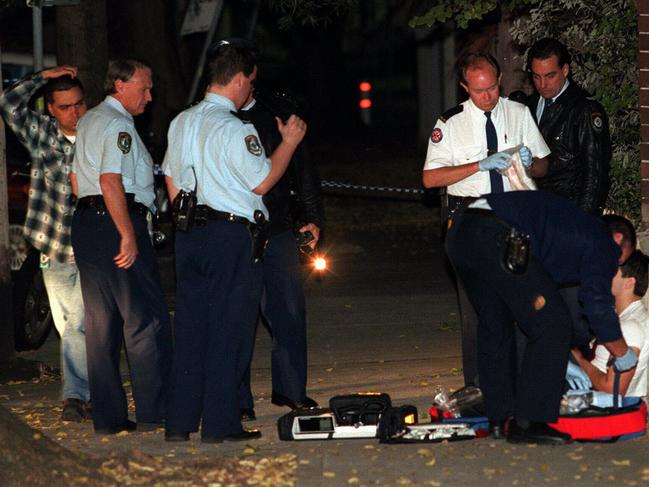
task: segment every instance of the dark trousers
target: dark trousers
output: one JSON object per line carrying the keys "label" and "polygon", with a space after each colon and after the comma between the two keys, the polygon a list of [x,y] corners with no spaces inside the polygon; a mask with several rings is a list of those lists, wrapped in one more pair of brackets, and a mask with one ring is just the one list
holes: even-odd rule
{"label": "dark trousers", "polygon": [[[261,312],[270,330],[272,338],[271,366],[272,370],[272,390],[297,402],[302,401],[306,394],[307,366],[306,317],[305,301],[297,246],[292,231],[287,231],[271,237],[263,261],[263,295],[261,305]],[[252,408],[254,404],[250,387],[250,367],[240,387],[240,408]]]}
{"label": "dark trousers", "polygon": [[[457,218],[449,233],[446,246],[448,256],[465,288],[478,316],[478,369],[488,417],[493,420],[501,420],[512,414],[532,421],[551,422],[557,419],[568,356],[571,330],[571,317],[557,286],[534,256],[530,255],[527,271],[521,275],[511,274],[502,264],[504,245],[503,241],[510,228],[494,216],[467,212]],[[515,329],[517,325],[526,336],[527,342],[521,361],[521,371],[516,375]]]}
{"label": "dark trousers", "polygon": [[460,322],[463,374],[465,385],[479,385],[478,362],[478,339],[477,335],[478,325],[478,317],[468,296],[465,287],[456,274],[456,284]]}
{"label": "dark trousers", "polygon": [[243,224],[211,220],[205,226],[195,227],[188,233],[176,233],[176,275],[177,279],[174,358],[166,428],[172,432],[196,432],[202,419],[201,433],[203,437],[223,437],[242,431],[239,412],[238,389],[250,361],[255,329],[255,321],[261,294],[261,265],[253,263],[251,238],[248,229]]}
{"label": "dark trousers", "polygon": [[85,314],[87,358],[94,425],[99,428],[121,425],[128,419],[127,404],[120,373],[120,353],[123,342],[125,344],[131,375],[137,422],[162,422],[165,417],[165,404],[171,349],[171,335],[168,312],[160,282],[159,272],[153,248],[150,241],[145,216],[132,214],[131,218],[137,239],[138,257],[129,269],[119,269],[112,260],[119,252],[121,239],[109,214],[92,208],[76,210],[72,224],[72,242],[80,275]]}

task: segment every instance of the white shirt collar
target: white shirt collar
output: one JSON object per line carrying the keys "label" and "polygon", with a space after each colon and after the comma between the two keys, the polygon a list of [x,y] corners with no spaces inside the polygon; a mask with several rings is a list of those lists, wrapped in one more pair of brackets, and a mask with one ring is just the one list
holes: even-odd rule
{"label": "white shirt collar", "polygon": [[621,319],[625,317],[625,316],[631,314],[637,309],[641,306],[643,306],[642,300],[637,300],[628,305],[619,315],[620,320]]}

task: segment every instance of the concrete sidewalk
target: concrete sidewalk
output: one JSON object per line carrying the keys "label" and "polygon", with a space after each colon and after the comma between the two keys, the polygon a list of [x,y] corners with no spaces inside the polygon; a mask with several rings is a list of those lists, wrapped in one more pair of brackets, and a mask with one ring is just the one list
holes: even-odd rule
{"label": "concrete sidewalk", "polygon": [[[562,447],[527,447],[486,439],[451,443],[408,445],[383,445],[374,440],[280,442],[276,432],[276,418],[289,411],[270,404],[270,341],[266,330],[259,326],[253,362],[252,382],[258,420],[251,424],[262,429],[263,439],[247,444],[201,445],[197,434],[186,445],[164,443],[162,430],[105,438],[94,436],[91,424],[60,423],[59,381],[48,380],[0,385],[0,402],[34,427],[69,449],[99,455],[130,452],[136,449],[167,463],[204,461],[236,456],[255,461],[265,458],[291,458],[298,486],[387,485],[578,485],[582,484],[623,485],[649,484],[649,441],[645,438],[610,445],[578,444]],[[327,241],[331,269],[321,277],[311,276],[305,267],[309,325],[309,395],[325,406],[332,395],[363,391],[389,392],[394,404],[417,405],[421,420],[426,421],[435,386],[454,388],[462,386],[458,318],[453,286],[446,272],[441,246],[432,229],[410,229],[406,232],[365,232]],[[58,339],[52,336],[41,350],[19,355],[58,365]],[[163,258],[163,269],[171,263]]]}

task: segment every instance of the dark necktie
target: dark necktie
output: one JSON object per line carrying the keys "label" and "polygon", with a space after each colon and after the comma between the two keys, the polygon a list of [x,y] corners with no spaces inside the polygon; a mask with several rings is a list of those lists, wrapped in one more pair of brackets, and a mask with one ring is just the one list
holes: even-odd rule
{"label": "dark necktie", "polygon": [[544,119],[547,115],[549,107],[553,104],[553,99],[551,98],[544,98],[544,107],[542,112],[541,119]]}
{"label": "dark necktie", "polygon": [[[498,142],[496,130],[491,118],[491,112],[484,112],[487,119],[486,126],[486,132],[488,155],[498,152]],[[492,193],[500,193],[504,191],[502,175],[495,170],[490,170],[489,173]]]}

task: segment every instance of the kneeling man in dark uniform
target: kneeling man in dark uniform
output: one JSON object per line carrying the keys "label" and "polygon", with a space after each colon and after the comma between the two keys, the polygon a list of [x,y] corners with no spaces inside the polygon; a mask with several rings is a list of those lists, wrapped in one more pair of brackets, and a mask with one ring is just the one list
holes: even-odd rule
{"label": "kneeling man in dark uniform", "polygon": [[[563,389],[571,336],[571,316],[559,292],[559,286],[580,283],[580,303],[593,333],[615,358],[614,366],[621,371],[631,369],[637,362],[637,356],[623,339],[611,292],[611,283],[619,265],[634,250],[629,246],[618,246],[603,221],[584,212],[567,200],[544,192],[521,191],[485,195],[456,219],[447,237],[447,253],[479,316],[478,339],[478,369],[492,434],[496,438],[503,438],[505,420],[512,417],[506,434],[509,442],[559,444],[568,443],[570,438],[546,425],[557,420]],[[514,332],[516,323],[529,339],[523,354],[521,370],[517,378]]]}

